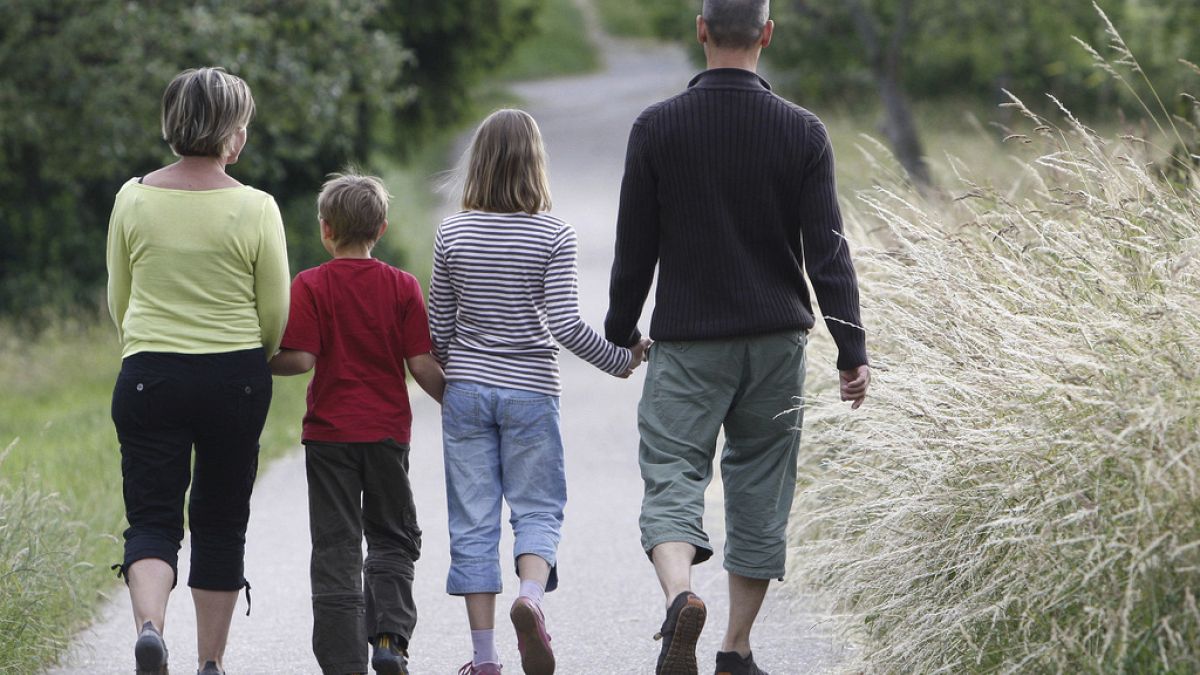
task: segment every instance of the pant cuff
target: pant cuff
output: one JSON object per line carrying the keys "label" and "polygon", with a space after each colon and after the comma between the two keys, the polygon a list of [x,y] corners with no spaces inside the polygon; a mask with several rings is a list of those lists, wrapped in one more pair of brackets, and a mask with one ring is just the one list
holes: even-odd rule
{"label": "pant cuff", "polygon": [[705,562],[713,556],[713,549],[706,539],[689,535],[663,533],[655,535],[643,535],[643,547],[648,559],[652,559],[652,551],[658,545],[666,543],[684,543],[694,545],[696,551],[692,564],[696,565]]}

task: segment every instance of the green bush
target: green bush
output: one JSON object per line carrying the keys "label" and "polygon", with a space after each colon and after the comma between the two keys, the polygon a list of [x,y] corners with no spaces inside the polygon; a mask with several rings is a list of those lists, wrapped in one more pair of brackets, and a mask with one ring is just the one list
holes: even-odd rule
{"label": "green bush", "polygon": [[1200,409],[1200,180],[1191,169],[1182,180],[1164,181],[1162,147],[1196,140],[1162,122],[1169,141],[1102,137],[1063,112],[1063,129],[1017,105],[1029,128],[1009,142],[1042,147],[1018,185],[999,188],[971,181],[965,168],[951,200],[929,200],[890,182],[860,194],[860,225],[880,231],[881,248],[857,252],[876,380],[866,407],[852,415],[815,397],[806,402],[806,447],[816,454],[801,485],[794,522],[793,570],[832,605],[845,638],[858,646],[844,667],[859,672],[974,672],[1155,673],[1200,671]]}

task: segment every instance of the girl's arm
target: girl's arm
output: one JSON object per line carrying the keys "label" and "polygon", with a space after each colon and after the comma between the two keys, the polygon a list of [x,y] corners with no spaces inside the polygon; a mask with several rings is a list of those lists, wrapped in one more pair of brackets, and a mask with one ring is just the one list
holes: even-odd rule
{"label": "girl's arm", "polygon": [[430,284],[428,313],[430,332],[433,344],[433,355],[442,366],[447,363],[449,345],[455,334],[455,323],[457,315],[457,302],[449,277],[449,269],[446,259],[441,229],[439,227],[434,244],[434,256]]}
{"label": "girl's arm", "polygon": [[578,303],[577,264],[577,237],[572,227],[566,226],[555,246],[544,276],[545,297],[549,328],[554,339],[581,358],[607,373],[620,377],[628,376],[641,361],[630,349],[610,343],[584,322],[580,314]]}
{"label": "girl's arm", "polygon": [[406,364],[414,379],[423,390],[438,403],[442,403],[445,387],[445,380],[443,371],[437,360],[429,353],[406,358]]}
{"label": "girl's arm", "polygon": [[269,365],[272,375],[284,376],[297,375],[309,372],[316,364],[316,355],[306,351],[283,349],[269,360]]}

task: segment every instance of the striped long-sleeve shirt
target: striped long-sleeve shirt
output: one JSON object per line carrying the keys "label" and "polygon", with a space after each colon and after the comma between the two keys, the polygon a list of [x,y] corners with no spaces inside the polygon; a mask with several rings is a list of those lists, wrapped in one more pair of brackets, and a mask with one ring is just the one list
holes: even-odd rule
{"label": "striped long-sleeve shirt", "polygon": [[631,367],[632,351],[610,343],[584,322],[578,309],[577,264],[578,245],[574,229],[562,220],[545,214],[499,214],[469,211],[446,218],[437,230],[429,303],[430,328],[436,357],[444,366],[447,380],[464,380],[495,386],[559,395],[561,391],[555,341],[601,370],[616,376]]}

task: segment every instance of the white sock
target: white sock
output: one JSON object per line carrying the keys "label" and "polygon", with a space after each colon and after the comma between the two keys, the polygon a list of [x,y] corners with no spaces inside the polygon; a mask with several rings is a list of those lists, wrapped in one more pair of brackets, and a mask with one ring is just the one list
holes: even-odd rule
{"label": "white sock", "polygon": [[489,663],[500,663],[495,646],[494,637],[494,629],[489,629],[485,630],[471,630],[473,649],[473,664],[478,665]]}
{"label": "white sock", "polygon": [[544,587],[536,581],[532,580],[522,580],[520,587],[519,596],[530,599],[536,605],[540,605],[544,596]]}

